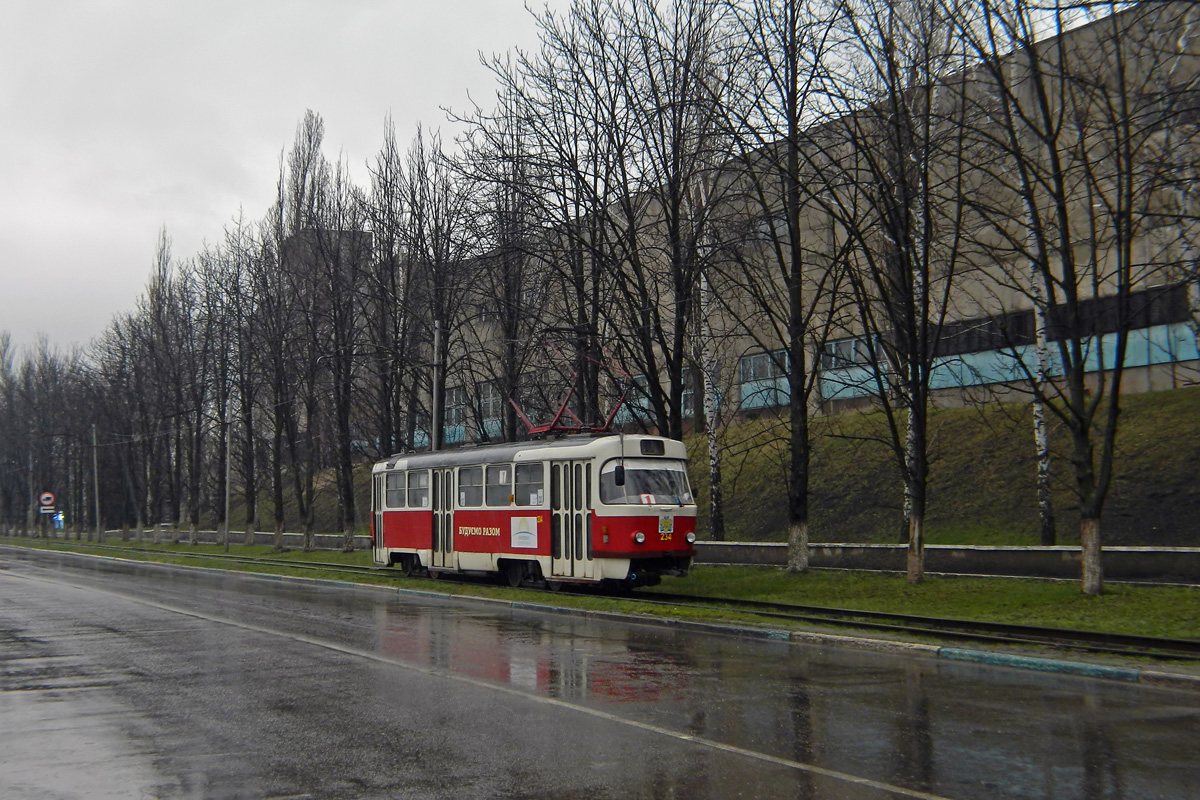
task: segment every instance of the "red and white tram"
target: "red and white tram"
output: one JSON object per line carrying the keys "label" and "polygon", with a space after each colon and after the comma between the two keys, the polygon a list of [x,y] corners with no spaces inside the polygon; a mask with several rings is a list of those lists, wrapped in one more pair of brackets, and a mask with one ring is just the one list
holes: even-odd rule
{"label": "red and white tram", "polygon": [[371,531],[376,564],[399,564],[406,574],[425,569],[433,576],[446,573],[488,573],[501,575],[510,585],[545,582],[553,589],[566,582],[631,586],[657,585],[662,575],[686,576],[694,555],[696,508],[686,474],[686,450],[681,442],[654,436],[606,434],[396,455],[374,464]]}

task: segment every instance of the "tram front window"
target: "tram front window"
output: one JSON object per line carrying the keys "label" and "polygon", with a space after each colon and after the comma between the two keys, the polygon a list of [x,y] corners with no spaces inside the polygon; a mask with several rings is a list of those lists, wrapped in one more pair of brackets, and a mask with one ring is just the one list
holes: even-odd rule
{"label": "tram front window", "polygon": [[[612,460],[605,463],[601,471],[600,482],[600,498],[603,503],[611,505],[624,504],[640,505],[663,504],[685,505],[693,502],[684,463],[680,461],[657,459],[628,458],[621,460]],[[617,485],[617,466],[624,465],[624,485]]]}

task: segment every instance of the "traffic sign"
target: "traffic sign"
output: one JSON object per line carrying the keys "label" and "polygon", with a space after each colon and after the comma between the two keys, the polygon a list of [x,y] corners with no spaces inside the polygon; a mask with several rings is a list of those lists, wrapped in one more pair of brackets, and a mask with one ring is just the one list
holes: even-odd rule
{"label": "traffic sign", "polygon": [[44,515],[51,515],[55,514],[55,508],[52,506],[42,506],[39,510],[40,513]]}
{"label": "traffic sign", "polygon": [[39,498],[40,505],[44,507],[52,507],[55,502],[55,495],[51,492],[42,492]]}

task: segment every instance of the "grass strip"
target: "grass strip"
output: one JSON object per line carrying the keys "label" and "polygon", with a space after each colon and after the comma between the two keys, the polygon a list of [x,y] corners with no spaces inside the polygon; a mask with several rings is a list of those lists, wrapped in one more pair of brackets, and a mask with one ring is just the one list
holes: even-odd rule
{"label": "grass strip", "polygon": [[[1182,639],[1200,639],[1200,589],[1189,587],[1109,584],[1100,597],[1084,596],[1074,582],[1013,578],[961,577],[929,577],[917,586],[909,586],[903,576],[842,571],[813,570],[796,576],[776,567],[700,566],[685,579],[666,579],[659,589],[671,593],[871,611]],[[543,602],[583,609],[652,615],[679,619],[764,624],[762,619],[751,615],[707,609],[672,608],[639,603],[637,599],[571,592],[545,596],[477,581],[406,579],[396,570],[354,574],[264,563],[214,562],[223,569],[331,579],[530,603]],[[268,545],[229,545],[229,555],[310,563],[317,562],[359,567],[372,565],[370,552],[275,550]],[[200,555],[223,556],[223,545],[162,543],[109,542],[105,544],[131,549],[120,557],[182,564],[205,565]],[[108,555],[114,554],[86,542],[0,537],[0,542],[29,547]],[[655,589],[638,591],[648,600],[654,600]]]}

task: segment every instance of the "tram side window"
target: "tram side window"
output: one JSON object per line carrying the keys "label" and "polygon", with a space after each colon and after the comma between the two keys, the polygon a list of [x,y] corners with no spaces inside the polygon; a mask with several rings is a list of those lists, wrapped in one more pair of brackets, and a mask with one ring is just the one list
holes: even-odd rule
{"label": "tram side window", "polygon": [[459,469],[459,506],[466,507],[477,507],[483,504],[483,472],[481,467],[465,467]]}
{"label": "tram side window", "polygon": [[386,477],[386,506],[389,508],[403,508],[405,504],[406,484],[405,471],[388,473]]}
{"label": "tram side window", "polygon": [[408,506],[412,508],[429,508],[429,471],[408,471]]}
{"label": "tram side window", "polygon": [[512,494],[512,477],[513,469],[511,465],[496,465],[486,467],[486,498],[488,506],[510,506]]}
{"label": "tram side window", "polygon": [[545,501],[544,488],[544,467],[542,463],[532,463],[528,464],[516,464],[515,469],[515,501],[517,506],[543,506]]}

